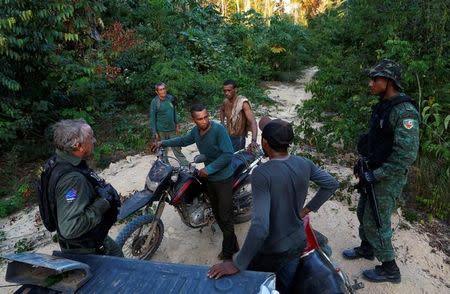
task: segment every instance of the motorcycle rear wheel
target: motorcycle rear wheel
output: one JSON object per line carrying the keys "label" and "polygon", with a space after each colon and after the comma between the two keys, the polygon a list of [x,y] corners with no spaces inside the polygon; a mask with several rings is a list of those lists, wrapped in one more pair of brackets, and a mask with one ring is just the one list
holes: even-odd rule
{"label": "motorcycle rear wheel", "polygon": [[[160,219],[155,219],[153,214],[145,214],[136,218],[128,224],[119,234],[116,239],[116,243],[121,247],[125,257],[135,259],[150,259],[159,247],[162,241],[164,233],[164,225]],[[157,221],[155,231],[147,248],[143,248],[143,246],[148,237],[149,226],[153,221]]]}
{"label": "motorcycle rear wheel", "polygon": [[233,219],[235,224],[245,223],[251,219],[251,201],[252,196],[251,189],[251,185],[248,179],[238,190],[233,193]]}
{"label": "motorcycle rear wheel", "polygon": [[235,224],[238,224],[248,222],[251,218],[251,208],[249,207],[244,209],[239,213],[235,213],[233,219]]}

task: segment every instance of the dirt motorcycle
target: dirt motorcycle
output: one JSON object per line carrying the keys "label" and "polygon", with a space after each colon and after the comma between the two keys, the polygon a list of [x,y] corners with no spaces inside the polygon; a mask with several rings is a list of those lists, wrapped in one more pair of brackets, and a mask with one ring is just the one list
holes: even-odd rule
{"label": "dirt motorcycle", "polygon": [[[147,175],[144,190],[136,192],[123,203],[118,216],[119,221],[138,213],[120,232],[115,241],[122,249],[126,258],[150,259],[160,245],[163,237],[164,227],[161,217],[166,203],[175,207],[183,223],[192,228],[202,228],[208,226],[214,227],[215,220],[207,194],[206,180],[198,176],[198,171],[196,164],[206,161],[205,155],[197,155],[188,167],[183,167],[176,158],[168,157],[173,164],[169,163],[169,160],[164,160],[163,149],[159,148],[156,159]],[[252,199],[251,195],[250,172],[261,162],[263,155],[262,151],[251,152],[243,150],[234,153],[232,158],[233,176],[233,214],[235,223],[242,223],[251,219],[251,205]]]}

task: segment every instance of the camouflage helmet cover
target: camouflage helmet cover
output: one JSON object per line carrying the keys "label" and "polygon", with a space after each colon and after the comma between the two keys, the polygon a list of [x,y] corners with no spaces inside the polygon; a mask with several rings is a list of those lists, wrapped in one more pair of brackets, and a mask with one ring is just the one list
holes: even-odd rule
{"label": "camouflage helmet cover", "polygon": [[396,63],[393,61],[386,59],[382,60],[382,61],[372,68],[370,70],[368,74],[369,77],[372,78],[378,77],[382,77],[390,79],[395,83],[398,88],[402,89],[402,87],[400,83],[401,71],[400,66]]}

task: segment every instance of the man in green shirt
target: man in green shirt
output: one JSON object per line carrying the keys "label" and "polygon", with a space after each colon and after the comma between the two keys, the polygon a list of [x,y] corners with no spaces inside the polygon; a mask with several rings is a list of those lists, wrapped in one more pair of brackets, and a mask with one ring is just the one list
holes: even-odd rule
{"label": "man in green shirt", "polygon": [[[152,100],[150,107],[150,125],[154,140],[157,141],[170,139],[178,135],[180,131],[180,127],[178,122],[174,104],[174,97],[168,94],[164,83],[160,82],[155,85],[155,91],[157,95]],[[179,161],[181,165],[189,165],[180,147],[171,147],[175,156]],[[168,150],[166,149],[164,154],[166,162]]]}
{"label": "man in green shirt", "polygon": [[54,142],[56,149],[56,154],[54,166],[49,177],[46,196],[55,200],[56,211],[51,211],[51,218],[55,220],[59,243],[62,251],[80,254],[103,254],[117,256],[124,256],[121,250],[107,234],[109,230],[117,218],[117,209],[120,204],[119,196],[114,188],[96,175],[87,165],[85,161],[92,153],[96,141],[91,127],[82,119],[62,120],[54,125]]}
{"label": "man in green shirt", "polygon": [[224,260],[231,260],[233,254],[239,250],[237,239],[234,231],[232,199],[232,180],[233,170],[231,164],[233,153],[233,148],[229,137],[225,128],[220,124],[209,120],[209,115],[204,105],[200,104],[196,104],[191,107],[191,116],[196,126],[186,135],[179,137],[154,143],[151,150],[155,150],[160,147],[187,146],[196,143],[198,149],[200,153],[206,155],[205,167],[199,171],[199,176],[207,179],[208,194],[215,218],[223,234],[222,251],[217,258]]}

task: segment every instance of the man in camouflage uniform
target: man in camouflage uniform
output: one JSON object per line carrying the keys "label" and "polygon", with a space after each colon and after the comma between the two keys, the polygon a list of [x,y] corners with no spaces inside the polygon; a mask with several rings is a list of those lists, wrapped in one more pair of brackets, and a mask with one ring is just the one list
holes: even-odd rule
{"label": "man in camouflage uniform", "polygon": [[107,234],[117,218],[117,209],[120,204],[119,194],[111,185],[107,184],[88,167],[85,160],[92,154],[95,140],[92,128],[82,119],[76,120],[62,120],[54,125],[54,142],[56,149],[55,166],[51,173],[48,188],[48,197],[54,197],[56,204],[56,210],[51,213],[55,219],[60,247],[63,252],[82,254],[103,254],[117,256],[123,256],[121,249]]}
{"label": "man in camouflage uniform", "polygon": [[[400,92],[402,88],[400,81],[400,66],[394,62],[389,60],[384,60],[370,70],[369,75],[370,79],[369,86],[372,94],[380,97],[379,103],[374,106],[372,110],[369,132],[361,136],[358,146],[358,151],[367,161],[369,169],[358,175],[363,185],[372,185],[378,206],[381,223],[381,227],[377,228],[374,212],[366,194],[362,194],[358,202],[357,215],[360,223],[359,230],[359,235],[361,239],[361,246],[345,250],[342,255],[348,259],[366,258],[372,261],[375,257],[383,264],[377,266],[373,269],[363,271],[364,277],[370,281],[377,282],[388,282],[399,283],[401,279],[400,271],[395,261],[395,256],[392,244],[391,215],[401,194],[402,189],[406,182],[408,168],[416,159],[419,146],[419,115],[416,104],[410,97]],[[359,161],[354,170],[358,170]]]}

